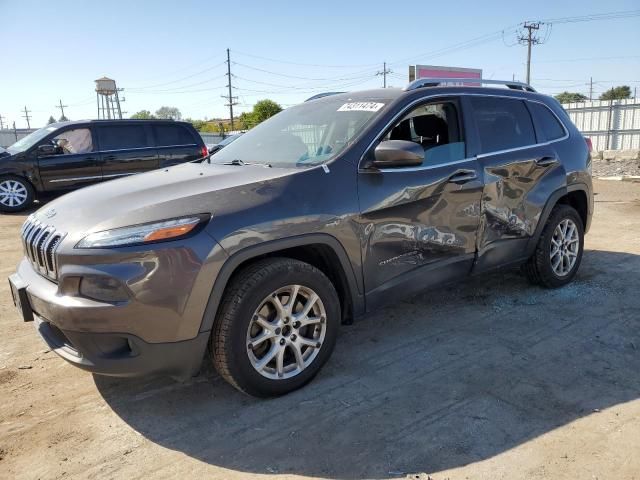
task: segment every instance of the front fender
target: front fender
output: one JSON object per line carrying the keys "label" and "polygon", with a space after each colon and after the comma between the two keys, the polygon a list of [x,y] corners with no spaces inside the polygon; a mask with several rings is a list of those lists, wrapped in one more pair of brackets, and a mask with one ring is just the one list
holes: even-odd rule
{"label": "front fender", "polygon": [[288,249],[319,244],[327,246],[332,249],[338,259],[346,280],[353,308],[354,317],[364,313],[365,308],[364,297],[359,290],[357,278],[345,249],[336,238],[328,234],[320,233],[313,233],[270,241],[247,247],[235,253],[227,259],[219,271],[206,307],[200,331],[202,332],[211,330],[225,289],[231,277],[241,264],[249,260]]}

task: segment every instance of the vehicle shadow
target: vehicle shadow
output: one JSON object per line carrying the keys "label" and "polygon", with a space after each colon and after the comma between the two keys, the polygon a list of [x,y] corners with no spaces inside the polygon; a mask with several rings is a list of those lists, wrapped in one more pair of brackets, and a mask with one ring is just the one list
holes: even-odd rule
{"label": "vehicle shadow", "polygon": [[640,390],[640,303],[639,288],[640,255],[588,250],[575,283],[555,291],[529,286],[516,270],[498,273],[426,293],[369,315],[352,326],[344,326],[332,359],[312,383],[291,395],[269,400],[252,399],[235,391],[206,366],[202,375],[183,385],[167,379],[118,379],[95,376],[95,382],[104,399],[125,422],[153,442],[212,464],[242,472],[293,474],[333,478],[393,478],[419,472],[431,473],[487,459],[589,414],[638,398]]}

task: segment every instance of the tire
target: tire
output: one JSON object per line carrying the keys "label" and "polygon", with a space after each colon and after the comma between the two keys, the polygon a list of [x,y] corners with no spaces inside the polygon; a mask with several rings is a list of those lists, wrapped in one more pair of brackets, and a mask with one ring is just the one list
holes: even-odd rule
{"label": "tire", "polygon": [[[226,290],[214,324],[210,345],[214,366],[223,378],[240,391],[253,396],[266,397],[283,395],[301,387],[313,379],[328,359],[334,347],[340,322],[340,302],[333,284],[321,271],[309,264],[289,258],[267,258],[254,263],[235,274]],[[306,305],[311,309],[308,314],[304,315]],[[311,302],[314,293],[318,299]]]}
{"label": "tire", "polygon": [[[561,204],[554,207],[546,223],[536,246],[535,252],[523,266],[522,270],[530,282],[548,288],[559,288],[571,282],[579,269],[583,253],[584,243],[584,228],[582,220],[577,211],[570,206]],[[568,241],[558,234],[557,229],[562,230],[562,225],[567,226],[566,231],[571,232],[570,227],[575,226],[575,240]],[[558,243],[564,246],[564,250],[555,247]],[[554,269],[559,257],[561,263]],[[573,265],[567,259],[574,258]],[[559,252],[555,255],[552,259],[552,252]],[[577,242],[577,247],[573,245]]]}
{"label": "tire", "polygon": [[19,212],[30,207],[35,199],[35,192],[30,182],[23,178],[18,176],[2,176],[0,179],[0,211],[7,213]]}

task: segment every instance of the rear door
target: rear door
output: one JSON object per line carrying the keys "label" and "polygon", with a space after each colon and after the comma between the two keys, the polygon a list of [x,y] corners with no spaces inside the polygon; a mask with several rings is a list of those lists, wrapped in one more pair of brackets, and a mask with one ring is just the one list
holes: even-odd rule
{"label": "rear door", "polygon": [[553,144],[537,135],[526,100],[517,97],[483,96],[469,96],[465,98],[475,124],[477,137],[477,157],[483,172],[484,189],[481,206],[481,226],[478,236],[478,257],[474,270],[481,271],[524,259],[527,254],[527,242],[535,231],[540,213],[551,193],[566,181],[566,172],[559,162]]}
{"label": "rear door", "polygon": [[153,145],[151,129],[147,123],[139,122],[115,123],[100,124],[96,126],[100,148],[103,176],[104,180],[146,172],[158,168],[158,157],[155,146]]}
{"label": "rear door", "polygon": [[59,130],[52,136],[43,141],[39,145],[50,144],[55,146],[55,154],[49,155],[38,154],[38,163],[40,176],[44,190],[49,191],[79,188],[100,181],[102,177],[99,155],[96,151],[96,144],[94,132],[90,125],[69,127]]}
{"label": "rear door", "polygon": [[151,125],[159,158],[159,167],[165,167],[195,160],[203,157],[203,144],[201,138],[196,138],[196,133],[182,124],[178,123],[173,124],[169,123],[165,124],[160,123]]}

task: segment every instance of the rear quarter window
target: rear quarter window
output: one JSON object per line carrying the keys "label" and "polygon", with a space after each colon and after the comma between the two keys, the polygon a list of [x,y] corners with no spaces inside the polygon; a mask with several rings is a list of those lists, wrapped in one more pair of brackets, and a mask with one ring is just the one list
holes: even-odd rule
{"label": "rear quarter window", "polygon": [[127,125],[100,125],[98,129],[101,150],[117,150],[135,148],[142,148],[150,146],[147,137],[145,126],[141,124],[129,124]]}
{"label": "rear quarter window", "polygon": [[473,109],[473,117],[475,121],[480,139],[481,147],[481,153],[489,153],[537,144],[532,119],[527,108],[522,100],[496,97],[472,97],[471,102]]}
{"label": "rear quarter window", "polygon": [[536,126],[537,130],[541,136],[540,141],[550,141],[565,137],[565,130],[564,128],[558,119],[548,107],[536,102],[527,102],[532,113]]}
{"label": "rear quarter window", "polygon": [[197,143],[192,134],[188,129],[181,125],[153,125],[153,129],[157,147],[158,146],[189,145],[193,145]]}

